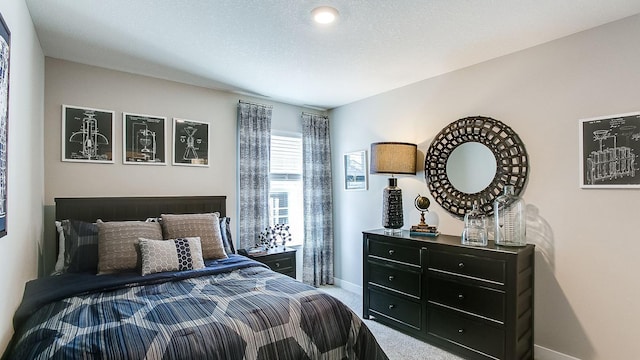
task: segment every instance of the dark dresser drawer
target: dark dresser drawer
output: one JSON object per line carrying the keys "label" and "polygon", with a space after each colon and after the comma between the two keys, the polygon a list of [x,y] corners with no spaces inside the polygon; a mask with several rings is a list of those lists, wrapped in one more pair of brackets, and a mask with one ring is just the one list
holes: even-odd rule
{"label": "dark dresser drawer", "polygon": [[428,270],[440,271],[493,282],[501,284],[504,284],[506,280],[505,275],[506,270],[504,261],[487,258],[482,258],[470,255],[452,253],[448,253],[437,251],[429,251]]}
{"label": "dark dresser drawer", "polygon": [[380,286],[406,294],[419,297],[421,293],[421,276],[420,272],[399,269],[399,266],[387,266],[372,261],[369,264],[369,284],[372,284]]}
{"label": "dark dresser drawer", "polygon": [[505,295],[504,291],[454,282],[436,278],[430,278],[428,281],[428,299],[429,303],[447,306],[459,310],[496,321],[502,324],[505,319]]}
{"label": "dark dresser drawer", "polygon": [[369,256],[379,257],[385,259],[413,265],[420,265],[420,252],[415,248],[400,245],[382,240],[384,238],[371,237],[369,241]]}
{"label": "dark dresser drawer", "polygon": [[420,325],[422,316],[421,307],[419,303],[413,302],[400,297],[369,289],[370,309],[375,315],[377,313],[405,325],[407,325],[415,329],[420,329]]}
{"label": "dark dresser drawer", "polygon": [[427,331],[429,334],[440,338],[454,344],[460,344],[476,352],[496,358],[503,359],[505,355],[505,342],[504,331],[498,328],[493,327],[446,310],[436,310],[431,307],[428,310]]}

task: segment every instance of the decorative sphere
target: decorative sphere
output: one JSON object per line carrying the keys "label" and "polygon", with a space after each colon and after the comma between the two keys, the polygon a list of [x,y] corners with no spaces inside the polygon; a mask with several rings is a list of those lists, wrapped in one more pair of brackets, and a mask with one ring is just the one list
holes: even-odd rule
{"label": "decorative sphere", "polygon": [[427,211],[430,205],[430,200],[426,197],[419,195],[415,198],[414,202],[414,206],[420,211]]}

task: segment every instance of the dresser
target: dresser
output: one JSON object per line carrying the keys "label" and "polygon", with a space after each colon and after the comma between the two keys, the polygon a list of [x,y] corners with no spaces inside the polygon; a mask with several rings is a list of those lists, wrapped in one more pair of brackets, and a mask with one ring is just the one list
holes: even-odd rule
{"label": "dresser", "polygon": [[496,246],[491,240],[486,248],[461,245],[459,236],[440,235],[436,237],[410,236],[408,231],[395,235],[385,234],[383,230],[363,231],[363,315],[365,319],[372,319],[468,359],[533,359],[534,279],[534,246],[516,247]]}
{"label": "dresser", "polygon": [[250,258],[266,265],[274,271],[291,277],[295,279],[296,277],[296,249],[290,248],[281,249],[280,247],[276,249],[270,249],[267,253],[258,255],[252,254],[246,255]]}

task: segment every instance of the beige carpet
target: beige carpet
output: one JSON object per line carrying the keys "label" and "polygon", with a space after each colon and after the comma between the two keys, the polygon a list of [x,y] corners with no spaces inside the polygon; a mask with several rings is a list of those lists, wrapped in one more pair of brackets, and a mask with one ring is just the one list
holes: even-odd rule
{"label": "beige carpet", "polygon": [[[363,320],[367,325],[390,360],[462,360],[463,358],[454,355],[409,336],[403,334],[386,326],[371,320]],[[362,317],[362,298],[358,295],[345,290],[336,286],[323,286],[319,289],[324,291],[337,298],[351,308],[358,316]]]}

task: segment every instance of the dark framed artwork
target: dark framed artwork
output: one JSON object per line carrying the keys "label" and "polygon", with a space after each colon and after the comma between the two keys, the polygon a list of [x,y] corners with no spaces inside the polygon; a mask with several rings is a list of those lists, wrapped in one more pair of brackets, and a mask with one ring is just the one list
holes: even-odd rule
{"label": "dark framed artwork", "polygon": [[7,143],[8,139],[9,91],[9,85],[10,43],[10,32],[1,14],[0,17],[0,237],[6,236],[7,232],[7,172],[8,150]]}
{"label": "dark framed artwork", "polygon": [[62,106],[62,161],[101,163],[113,163],[113,145],[114,123],[113,119],[114,115],[113,111],[66,105]]}
{"label": "dark framed artwork", "polygon": [[139,114],[123,113],[123,164],[132,164],[166,165],[166,118],[163,117]]}
{"label": "dark framed artwork", "polygon": [[198,166],[209,166],[209,124],[205,122],[173,118],[173,165]]}
{"label": "dark framed artwork", "polygon": [[638,168],[638,156],[640,152],[640,112],[628,113],[583,119],[579,120],[580,188],[640,188],[640,172]]}

